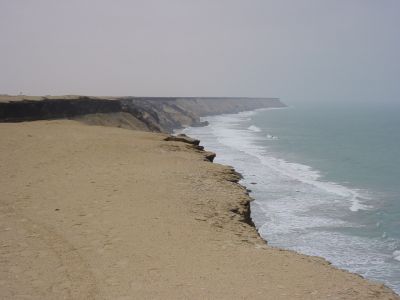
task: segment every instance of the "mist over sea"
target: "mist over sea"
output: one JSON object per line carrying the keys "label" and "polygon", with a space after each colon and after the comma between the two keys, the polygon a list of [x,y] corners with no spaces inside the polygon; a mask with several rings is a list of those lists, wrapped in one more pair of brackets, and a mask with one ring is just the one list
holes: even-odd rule
{"label": "mist over sea", "polygon": [[234,166],[244,177],[242,183],[252,190],[251,196],[255,199],[251,206],[253,219],[261,236],[271,245],[294,250],[305,254],[325,257],[336,266],[382,282],[400,294],[400,105],[395,103],[368,103],[361,105],[334,103],[328,104],[307,104],[281,109],[266,109],[237,114],[213,116],[204,118],[211,125],[204,127],[188,128],[183,131],[193,137],[199,138],[206,148],[217,153],[216,162]]}

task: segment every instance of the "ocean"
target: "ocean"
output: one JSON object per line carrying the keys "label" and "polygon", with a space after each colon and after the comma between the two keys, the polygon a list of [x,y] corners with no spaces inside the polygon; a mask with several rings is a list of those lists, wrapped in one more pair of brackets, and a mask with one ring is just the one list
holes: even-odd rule
{"label": "ocean", "polygon": [[383,104],[373,103],[354,105],[344,102],[335,104],[301,104],[280,109],[264,109],[236,114],[220,115],[202,118],[209,122],[209,126],[183,129],[184,133],[199,139],[206,149],[218,153],[215,162],[232,166],[243,175],[242,184],[251,189],[251,196],[255,199],[251,204],[251,216],[260,234],[270,245],[293,250],[304,254],[324,257],[335,266],[384,283],[400,294],[400,104],[390,103]]}

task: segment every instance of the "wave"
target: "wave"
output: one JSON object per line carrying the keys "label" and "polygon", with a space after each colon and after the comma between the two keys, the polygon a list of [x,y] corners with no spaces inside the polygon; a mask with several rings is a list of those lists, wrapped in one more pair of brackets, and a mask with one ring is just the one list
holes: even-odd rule
{"label": "wave", "polygon": [[[255,142],[262,140],[261,136],[251,135],[244,131],[230,126],[235,125],[238,120],[234,118],[235,122],[226,118],[220,118],[213,126],[213,132],[217,139],[220,143],[257,158],[263,165],[275,171],[282,177],[287,178],[309,185],[313,186],[328,193],[336,195],[345,199],[349,202],[348,209],[353,212],[370,209],[371,207],[363,202],[370,200],[368,196],[364,195],[358,190],[349,188],[336,183],[321,180],[320,172],[307,165],[297,163],[289,162],[283,159],[274,157],[267,152],[265,147],[257,146]],[[270,139],[274,139],[274,136],[270,136]]]}
{"label": "wave", "polygon": [[393,252],[393,258],[398,261],[400,261],[400,250],[397,250]]}
{"label": "wave", "polygon": [[247,129],[254,132],[261,132],[261,129],[258,127],[254,125],[252,125],[247,128]]}
{"label": "wave", "polygon": [[259,155],[255,154],[263,164],[275,170],[281,174],[301,182],[318,188],[328,193],[333,194],[348,199],[350,203],[349,210],[355,212],[362,210],[366,210],[371,207],[361,202],[368,200],[366,196],[361,196],[360,192],[354,189],[351,189],[333,182],[323,181],[320,180],[321,176],[319,171],[315,170],[311,167],[303,164],[287,162],[285,160],[265,155]]}
{"label": "wave", "polygon": [[247,186],[252,184],[252,197],[256,199],[251,204],[251,216],[261,236],[273,246],[283,247],[309,255],[323,256],[337,266],[373,279],[381,280],[398,291],[400,286],[398,264],[400,260],[400,245],[398,240],[391,241],[390,237],[380,237],[383,228],[378,221],[375,225],[377,237],[357,235],[367,225],[359,222],[366,214],[357,212],[373,208],[368,205],[372,199],[368,192],[325,180],[319,171],[305,164],[289,162],[270,150],[268,141],[272,138],[263,134],[264,128],[260,131],[249,130],[249,126],[256,126],[249,113],[235,115],[222,115],[205,118],[211,125],[206,127],[189,129],[187,133],[200,139],[205,147],[219,154],[216,159],[218,163],[234,165],[235,169],[244,175],[243,184]]}
{"label": "wave", "polygon": [[269,140],[278,140],[278,137],[273,135],[267,134],[266,139]]}

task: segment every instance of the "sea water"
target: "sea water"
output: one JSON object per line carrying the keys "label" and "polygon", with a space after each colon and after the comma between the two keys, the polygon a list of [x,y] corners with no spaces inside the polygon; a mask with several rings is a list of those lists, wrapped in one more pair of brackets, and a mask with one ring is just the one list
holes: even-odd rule
{"label": "sea water", "polygon": [[183,132],[193,137],[199,138],[206,149],[218,153],[215,162],[234,166],[244,177],[241,183],[252,190],[251,195],[255,200],[251,204],[252,218],[261,236],[271,245],[293,250],[304,254],[324,257],[336,266],[359,274],[367,278],[382,282],[400,294],[400,104],[367,104],[356,106],[343,104],[303,105],[281,109],[264,109],[236,114],[221,115],[203,118],[210,123],[207,127],[187,128]]}

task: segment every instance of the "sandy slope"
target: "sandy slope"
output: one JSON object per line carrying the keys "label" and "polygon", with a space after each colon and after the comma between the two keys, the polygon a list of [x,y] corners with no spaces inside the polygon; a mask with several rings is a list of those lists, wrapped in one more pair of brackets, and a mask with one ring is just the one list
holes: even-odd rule
{"label": "sandy slope", "polygon": [[0,124],[0,189],[0,299],[7,299],[258,299],[399,299],[382,285],[370,283],[357,276],[333,268],[322,260],[268,247],[258,237],[254,229],[239,221],[240,217],[231,211],[247,199],[242,187],[226,180],[230,172],[228,168],[205,161],[202,155],[191,150],[183,143],[161,141],[165,135],[114,128],[83,125],[74,121],[42,121],[16,124]]}

